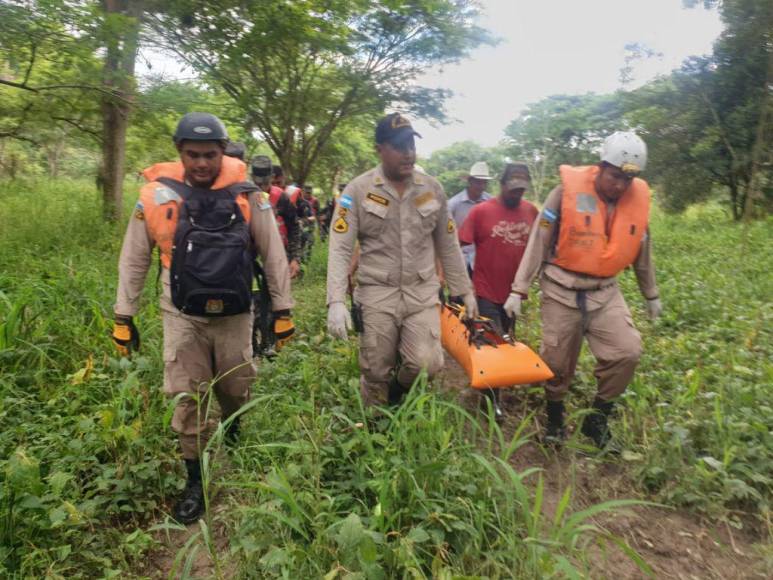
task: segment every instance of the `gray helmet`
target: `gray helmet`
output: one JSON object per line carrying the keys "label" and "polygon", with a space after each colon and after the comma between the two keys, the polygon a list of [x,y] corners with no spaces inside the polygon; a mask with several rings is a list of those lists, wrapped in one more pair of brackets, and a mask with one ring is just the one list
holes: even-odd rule
{"label": "gray helmet", "polygon": [[205,141],[228,141],[229,138],[225,127],[221,120],[212,114],[206,113],[192,112],[185,115],[180,119],[173,137],[174,142],[178,144],[184,140]]}

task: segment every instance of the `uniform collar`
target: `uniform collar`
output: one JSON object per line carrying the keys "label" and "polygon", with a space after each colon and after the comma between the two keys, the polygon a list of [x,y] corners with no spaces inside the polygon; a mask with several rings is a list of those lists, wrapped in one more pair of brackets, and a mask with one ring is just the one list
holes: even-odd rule
{"label": "uniform collar", "polygon": [[413,195],[417,188],[416,186],[422,186],[426,184],[426,180],[422,173],[415,170],[413,171],[412,180],[412,184],[407,187],[403,197],[399,196],[392,186],[386,178],[383,172],[383,168],[381,164],[379,164],[374,173],[372,182],[374,186],[381,188],[396,200],[406,200]]}
{"label": "uniform collar", "polygon": [[[384,186],[388,184],[388,182],[383,172],[383,167],[380,163],[374,173],[373,180],[373,184],[377,186]],[[412,183],[415,185],[424,185],[426,181],[423,175],[419,172],[414,169],[412,177]]]}

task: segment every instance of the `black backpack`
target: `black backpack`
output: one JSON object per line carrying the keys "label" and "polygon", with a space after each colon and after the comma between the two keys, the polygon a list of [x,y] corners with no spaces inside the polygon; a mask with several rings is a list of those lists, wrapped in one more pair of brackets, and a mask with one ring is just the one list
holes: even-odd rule
{"label": "black backpack", "polygon": [[252,283],[256,256],[253,250],[249,227],[236,201],[237,196],[259,190],[251,184],[240,183],[218,190],[195,188],[181,182],[167,178],[157,180],[174,190],[183,200],[179,207],[178,220],[174,238],[170,273],[172,302],[184,314],[209,317],[234,315],[249,311],[252,303]]}

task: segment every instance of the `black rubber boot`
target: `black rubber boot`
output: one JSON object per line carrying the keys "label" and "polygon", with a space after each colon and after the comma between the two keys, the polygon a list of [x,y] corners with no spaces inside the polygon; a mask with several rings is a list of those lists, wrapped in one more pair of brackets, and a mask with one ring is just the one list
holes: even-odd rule
{"label": "black rubber boot", "polygon": [[239,442],[240,434],[240,421],[241,417],[235,417],[231,422],[226,429],[224,434],[225,444],[230,447],[236,446]]}
{"label": "black rubber boot", "polygon": [[543,437],[543,443],[548,445],[561,446],[566,438],[566,432],[564,424],[564,405],[562,401],[546,401],[547,423]]}
{"label": "black rubber boot", "polygon": [[494,415],[494,418],[497,423],[504,421],[505,415],[500,404],[500,393],[499,389],[486,389],[488,390],[482,391],[484,395],[481,399],[480,404],[482,410],[485,414],[488,410],[488,401],[490,401]]}
{"label": "black rubber boot", "polygon": [[183,524],[188,525],[197,522],[204,510],[203,490],[202,488],[200,464],[199,459],[186,459],[185,464],[188,477],[186,486],[181,497],[174,507],[174,516],[177,521]]}
{"label": "black rubber boot", "polygon": [[388,386],[388,398],[387,403],[391,406],[397,406],[401,404],[405,395],[407,391],[399,382],[396,377],[393,377]]}
{"label": "black rubber boot", "polygon": [[606,401],[596,398],[592,406],[592,412],[585,416],[582,423],[581,432],[592,440],[597,448],[602,449],[606,448],[612,438],[612,435],[608,425],[608,419],[613,409],[614,403],[610,401]]}

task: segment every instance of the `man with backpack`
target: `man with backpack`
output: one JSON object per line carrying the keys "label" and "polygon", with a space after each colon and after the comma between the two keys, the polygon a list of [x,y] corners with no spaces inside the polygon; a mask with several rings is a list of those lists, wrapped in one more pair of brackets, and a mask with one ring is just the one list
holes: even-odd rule
{"label": "man with backpack", "polygon": [[[160,300],[163,322],[164,392],[177,400],[171,427],[178,433],[188,478],[184,493],[174,508],[174,517],[185,525],[197,521],[204,508],[200,461],[211,431],[208,413],[211,387],[221,408],[223,421],[233,415],[247,402],[256,371],[252,356],[252,332],[251,295],[255,260],[259,254],[265,270],[274,309],[275,333],[289,337],[294,331],[289,309],[293,306],[287,261],[267,195],[246,180],[246,166],[238,158],[223,156],[229,138],[222,122],[209,113],[189,113],[181,118],[173,138],[181,159],[175,162],[157,164],[142,172],[146,179],[127,229],[120,257],[113,340],[120,354],[126,356],[139,349],[141,339],[132,318],[138,313],[140,298],[155,246],[159,248],[163,291]],[[239,422],[235,416],[227,427],[226,442],[234,443],[238,438]]]}

